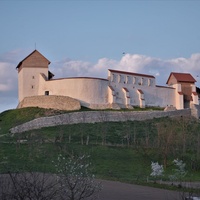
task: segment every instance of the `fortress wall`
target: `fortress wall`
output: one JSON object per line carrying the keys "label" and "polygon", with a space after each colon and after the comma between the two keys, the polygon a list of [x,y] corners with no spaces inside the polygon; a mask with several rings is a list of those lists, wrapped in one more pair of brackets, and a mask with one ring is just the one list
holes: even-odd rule
{"label": "fortress wall", "polygon": [[90,107],[93,105],[105,106],[108,102],[108,94],[107,90],[108,86],[108,80],[104,79],[92,78],[83,78],[79,77],[77,78],[73,78],[57,79],[46,81],[40,89],[39,94],[44,94],[45,91],[49,91],[50,96],[51,95],[57,95],[68,96],[75,99],[78,99],[83,106]]}
{"label": "fortress wall", "polygon": [[156,86],[156,87],[144,90],[145,102],[147,106],[157,107],[161,107],[172,106],[176,107],[175,94],[175,90],[174,88],[164,87]]}
{"label": "fortress wall", "polygon": [[121,73],[123,74],[111,72],[109,74],[109,83],[112,88],[113,88],[115,95],[116,99],[115,103],[122,105],[126,105],[126,99],[123,90],[124,87],[129,93],[130,99],[130,103],[132,106],[136,106],[140,105],[140,100],[141,100],[138,93],[138,89],[141,90],[144,95],[144,99],[145,103],[146,106],[161,107],[165,107],[169,105],[171,105],[176,106],[175,97],[175,89],[168,87],[164,87],[156,86],[155,83],[155,78],[147,76],[142,76],[132,75],[128,73],[126,74]]}
{"label": "fortress wall", "polygon": [[156,118],[165,117],[186,116],[190,117],[191,115],[191,110],[189,109],[182,109],[184,110],[166,111],[142,111],[138,112],[134,111],[130,112],[112,111],[97,111],[79,112],[69,113],[55,116],[38,118],[31,121],[15,127],[11,129],[10,130],[11,133],[18,133],[40,128],[53,126],[70,124],[85,123],[105,122],[106,121],[114,122],[121,121],[132,121],[136,120],[138,121]]}
{"label": "fortress wall", "polygon": [[52,95],[48,96],[42,95],[43,96],[38,96],[26,97],[19,103],[18,108],[29,107],[36,107],[45,108],[50,109],[48,108],[59,110],[78,110],[81,108],[80,103],[79,101],[69,97],[65,96],[56,96]]}

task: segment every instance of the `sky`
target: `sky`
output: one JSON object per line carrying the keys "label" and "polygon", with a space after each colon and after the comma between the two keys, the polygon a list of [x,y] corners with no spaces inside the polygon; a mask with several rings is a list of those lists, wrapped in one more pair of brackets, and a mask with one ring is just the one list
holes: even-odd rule
{"label": "sky", "polygon": [[152,75],[156,77],[156,84],[166,86],[166,82],[171,72],[191,73],[196,80],[196,86],[200,88],[200,1],[196,0],[89,0],[0,0],[0,112],[11,109],[15,109],[18,104],[18,75],[16,68],[19,62],[36,49],[51,61],[49,68],[56,78],[83,76],[107,78],[107,69],[113,69]]}

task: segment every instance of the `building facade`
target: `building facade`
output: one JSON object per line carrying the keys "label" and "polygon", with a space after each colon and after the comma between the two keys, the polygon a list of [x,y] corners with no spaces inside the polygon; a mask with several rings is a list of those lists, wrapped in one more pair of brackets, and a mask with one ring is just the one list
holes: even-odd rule
{"label": "building facade", "polygon": [[[79,101],[82,107],[83,106],[94,109],[100,109],[111,108],[115,109],[126,108],[131,108],[137,106],[142,108],[149,107],[160,107],[164,108],[170,106],[180,109],[188,108],[193,104],[199,104],[195,84],[196,80],[189,74],[172,72],[169,76],[167,83],[168,86],[157,86],[156,83],[155,77],[150,75],[127,72],[109,69],[107,79],[88,77],[74,77],[58,79],[53,79],[54,75],[50,72],[48,67],[50,63],[50,61],[44,57],[41,53],[35,50],[30,54],[17,65],[18,75],[18,87],[19,103],[23,101],[26,98],[37,97],[45,95],[48,96],[53,96],[51,95],[69,97]],[[36,102],[34,106],[38,106]]]}

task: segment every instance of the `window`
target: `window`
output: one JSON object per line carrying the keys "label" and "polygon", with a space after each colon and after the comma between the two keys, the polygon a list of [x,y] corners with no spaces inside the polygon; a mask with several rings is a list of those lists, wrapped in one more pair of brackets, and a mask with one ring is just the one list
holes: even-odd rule
{"label": "window", "polygon": [[133,84],[137,84],[137,78],[135,77],[133,77]]}
{"label": "window", "polygon": [[34,85],[32,85],[31,88],[34,89]]}
{"label": "window", "polygon": [[35,79],[34,75],[33,77],[32,75],[32,79]]}
{"label": "window", "polygon": [[115,75],[113,73],[111,76],[111,81],[114,82],[115,82]]}
{"label": "window", "polygon": [[146,85],[146,80],[147,79],[143,78],[141,80],[141,85]]}
{"label": "window", "polygon": [[49,95],[49,91],[45,91],[45,95],[48,96]]}
{"label": "window", "polygon": [[129,76],[126,76],[126,83],[129,84],[130,80],[129,82],[130,78]]}
{"label": "window", "polygon": [[151,79],[148,79],[148,86],[151,86],[152,82],[151,83]]}
{"label": "window", "polygon": [[118,75],[118,83],[120,83],[121,79],[121,75]]}

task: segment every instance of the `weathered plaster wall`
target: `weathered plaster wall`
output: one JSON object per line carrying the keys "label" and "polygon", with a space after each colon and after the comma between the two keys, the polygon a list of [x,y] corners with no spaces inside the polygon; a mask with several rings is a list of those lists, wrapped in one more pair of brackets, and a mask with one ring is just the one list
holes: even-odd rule
{"label": "weathered plaster wall", "polygon": [[108,80],[104,79],[94,78],[84,78],[79,77],[75,78],[72,78],[58,79],[46,81],[44,79],[40,78],[40,86],[38,94],[43,96],[45,91],[49,91],[50,96],[51,95],[57,95],[68,96],[72,98],[77,99],[79,100],[82,106],[85,106],[91,108],[104,108],[109,107],[108,98]]}
{"label": "weathered plaster wall", "polygon": [[46,96],[42,95],[44,96],[39,96],[25,97],[20,103],[18,106],[18,108],[29,107],[36,107],[45,108],[49,109],[50,108],[58,110],[78,110],[82,107],[81,106],[79,101],[69,97],[65,96],[56,96],[52,95],[50,96]]}
{"label": "weathered plaster wall", "polygon": [[19,101],[21,101],[26,97],[38,95],[39,81],[39,77],[40,73],[42,73],[46,75],[47,77],[48,73],[48,69],[44,68],[22,68],[19,73],[18,76],[18,87]]}
{"label": "weathered plaster wall", "polygon": [[175,89],[173,88],[168,87],[156,86],[154,90],[149,92],[147,88],[144,92],[144,94],[146,94],[145,100],[147,105],[152,106],[161,106],[159,107],[174,106],[174,107],[176,106],[175,95]]}
{"label": "weathered plaster wall", "polygon": [[169,105],[175,106],[176,105],[175,96],[175,89],[168,87],[155,86],[155,79],[150,76],[144,75],[145,76],[139,75],[132,75],[128,73],[126,74],[122,73],[122,74],[114,72],[109,72],[109,84],[112,88],[115,96],[115,103],[117,103],[120,105],[126,105],[127,102],[124,93],[124,88],[128,91],[129,95],[129,97],[130,105],[135,106],[141,105],[141,100],[140,93],[138,93],[138,90],[141,90],[143,94],[142,97],[143,100],[145,105],[148,106],[161,107],[165,107]]}
{"label": "weathered plaster wall", "polygon": [[131,112],[109,111],[100,111],[78,112],[70,113],[49,117],[45,117],[39,118],[15,127],[11,129],[10,130],[11,133],[18,133],[23,132],[34,129],[39,129],[43,127],[48,127],[53,126],[70,124],[85,123],[91,123],[109,121],[128,121],[128,120],[132,121],[136,120],[138,121],[156,118],[164,117],[169,116],[169,117],[180,116],[191,116],[191,110],[189,109],[183,109],[185,110],[168,111],[170,112],[160,111],[148,111],[134,112],[136,111]]}

